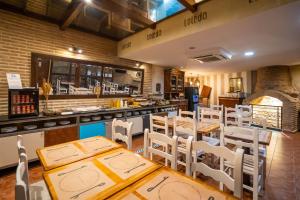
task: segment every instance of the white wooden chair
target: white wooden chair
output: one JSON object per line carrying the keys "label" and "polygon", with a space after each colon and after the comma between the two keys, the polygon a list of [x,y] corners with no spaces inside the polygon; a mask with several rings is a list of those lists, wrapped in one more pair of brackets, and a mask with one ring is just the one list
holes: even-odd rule
{"label": "white wooden chair", "polygon": [[252,118],[253,110],[251,105],[236,105],[236,113],[238,117],[238,126],[243,127],[250,127],[252,123]]}
{"label": "white wooden chair", "polygon": [[238,126],[238,116],[236,112],[236,109],[234,108],[226,107],[225,110],[225,126]]}
{"label": "white wooden chair", "polygon": [[48,190],[46,185],[44,181],[40,181],[33,184],[29,185],[29,181],[28,162],[27,157],[25,153],[21,153],[20,155],[19,162],[16,172],[16,176],[15,195],[15,199],[20,200],[50,200],[51,198]]}
{"label": "white wooden chair", "polygon": [[[215,180],[220,182],[220,190],[221,188],[221,183],[224,183],[227,187],[229,189],[234,192],[234,196],[239,197],[237,198],[242,198],[242,167],[244,150],[238,148],[235,152],[223,146],[213,146],[208,143],[204,141],[193,141],[187,147],[189,154],[187,158],[187,163],[191,163],[188,167],[190,170],[190,174],[193,174],[193,177],[196,178],[196,173],[199,172],[206,176],[213,178]],[[234,163],[234,170],[233,177],[229,176],[222,168],[220,165],[220,169],[213,169],[203,162],[198,162],[197,159],[193,159],[193,152],[200,150],[206,152],[204,153],[209,153],[213,154],[218,157],[220,157],[221,163],[223,159],[225,159],[233,163]]]}
{"label": "white wooden chair", "polygon": [[[214,110],[211,108],[207,109],[202,110],[201,115],[201,120],[200,118],[201,123],[218,123],[218,124],[222,123],[223,120],[222,111]],[[219,139],[215,138],[217,137],[212,135],[214,135],[213,133],[215,132],[211,132],[209,137],[207,136],[203,136],[202,139],[207,142],[208,142],[212,145],[216,146],[219,145]]]}
{"label": "white wooden chair", "polygon": [[222,111],[215,110],[211,109],[207,110],[202,110],[201,115],[201,122],[214,123],[222,123],[223,121]]}
{"label": "white wooden chair", "polygon": [[[188,143],[193,140],[197,141],[197,123],[196,119],[194,119],[187,117],[182,117],[178,116],[174,118],[173,131],[173,135],[178,136],[178,146],[177,151],[178,149],[177,158],[177,165],[181,165],[185,167],[186,171],[187,175],[188,173],[187,164],[187,160],[186,158],[188,154],[187,149],[187,143]],[[197,157],[201,155],[201,151],[197,152],[194,156],[198,156]]]}
{"label": "white wooden chair", "polygon": [[210,108],[214,110],[221,111],[223,115],[224,111],[224,105],[215,105],[211,104],[210,107]]}
{"label": "white wooden chair", "polygon": [[[164,158],[165,160],[165,165],[168,166],[168,162],[169,160],[171,164],[171,168],[176,170],[177,168],[177,164],[176,166],[177,160],[177,150],[178,140],[177,136],[169,137],[166,135],[154,133],[149,133],[149,129],[145,129],[144,134],[144,156],[149,158],[149,154],[151,160],[153,159],[152,154],[157,155]],[[155,148],[154,146],[159,140],[159,144],[163,144],[165,145],[162,145],[167,147],[165,150],[160,148]]]}
{"label": "white wooden chair", "polygon": [[160,133],[165,135],[170,136],[169,131],[168,121],[168,117],[167,116],[163,116],[165,117],[150,114],[150,132],[153,133]]}
{"label": "white wooden chair", "polygon": [[197,109],[197,119],[200,123],[201,119],[202,110],[203,111],[208,111],[212,109],[208,107],[204,107],[198,106]]}
{"label": "white wooden chair", "polygon": [[196,119],[193,119],[189,117],[176,116],[173,121],[173,135],[175,135],[179,137],[182,137],[186,139],[189,137],[187,136],[192,136],[195,141],[197,140],[197,123]]}
{"label": "white wooden chair", "polygon": [[[264,161],[261,159],[259,159],[259,136],[257,128],[252,128],[234,127],[232,126],[228,127],[224,127],[222,123],[221,128],[221,146],[224,146],[228,144],[233,145],[240,148],[247,148],[249,151],[244,154],[243,173],[249,175],[253,178],[252,186],[247,185],[243,183],[243,188],[244,188],[253,192],[253,199],[258,199],[258,194],[263,190],[264,180]],[[236,137],[240,134],[248,135],[250,140],[254,142],[246,142],[239,140],[234,140],[229,137],[234,133]],[[233,165],[231,161],[226,161],[220,164],[224,164],[227,169],[231,169]],[[252,154],[249,153],[252,152]]]}
{"label": "white wooden chair", "polygon": [[23,144],[23,139],[22,135],[17,135],[17,142],[18,154],[20,158],[21,153],[22,153],[26,154],[26,150]]}
{"label": "white wooden chair", "polygon": [[[127,149],[132,150],[132,129],[133,123],[131,122],[125,122],[121,120],[117,120],[116,117],[112,122],[112,139],[113,141],[120,140],[126,143],[127,145]],[[120,129],[121,129],[125,130],[121,132]],[[124,133],[126,134],[123,134]]]}
{"label": "white wooden chair", "polygon": [[[169,132],[168,118],[167,116],[161,117],[163,116],[154,115],[150,114],[150,133],[162,134],[167,136],[171,137],[171,135]],[[156,141],[156,147],[161,148],[159,147],[163,148],[164,151],[168,148],[165,143],[160,143],[160,141]],[[166,166],[167,164],[167,160],[165,160],[166,162]],[[151,155],[150,154],[152,160],[152,153]]]}
{"label": "white wooden chair", "polygon": [[193,119],[196,119],[196,111],[182,111],[180,108],[179,111],[178,116],[183,117],[189,117]]}

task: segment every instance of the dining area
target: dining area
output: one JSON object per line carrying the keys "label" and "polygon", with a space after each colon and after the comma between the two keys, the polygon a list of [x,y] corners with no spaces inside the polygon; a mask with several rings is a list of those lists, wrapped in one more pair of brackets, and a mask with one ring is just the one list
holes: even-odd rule
{"label": "dining area", "polygon": [[[144,130],[144,134],[135,138],[132,134],[132,128],[136,125],[131,122],[127,122],[114,118],[112,125],[112,138],[97,136],[43,148],[37,149],[37,154],[43,169],[42,175],[43,179],[37,183],[29,184],[28,160],[26,154],[26,149],[22,144],[22,136],[18,136],[17,144],[19,156],[19,163],[16,170],[16,182],[15,191],[16,199],[170,199],[244,199],[244,191],[250,191],[251,195],[249,199],[258,199],[262,197],[265,186],[267,154],[267,148],[272,138],[272,131],[240,123],[247,120],[238,113],[252,111],[243,111],[237,106],[230,116],[237,116],[230,120],[238,125],[224,125],[223,120],[223,107],[212,106],[203,108],[199,106],[197,112],[178,110],[177,115],[172,117],[150,114],[150,128]],[[202,176],[208,177],[219,184],[213,185],[201,179]],[[141,149],[137,150],[136,140],[142,141]]]}

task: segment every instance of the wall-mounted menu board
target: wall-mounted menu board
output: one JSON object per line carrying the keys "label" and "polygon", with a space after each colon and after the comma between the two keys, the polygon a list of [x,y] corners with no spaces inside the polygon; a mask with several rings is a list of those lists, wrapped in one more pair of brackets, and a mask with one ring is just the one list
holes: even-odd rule
{"label": "wall-mounted menu board", "polygon": [[41,86],[43,79],[50,82],[53,90],[49,98],[89,98],[95,96],[94,88],[99,85],[101,89],[100,97],[117,97],[143,94],[143,84],[144,70],[142,69],[130,67],[90,61],[61,57],[40,54],[32,53],[31,85],[34,86],[38,85]]}

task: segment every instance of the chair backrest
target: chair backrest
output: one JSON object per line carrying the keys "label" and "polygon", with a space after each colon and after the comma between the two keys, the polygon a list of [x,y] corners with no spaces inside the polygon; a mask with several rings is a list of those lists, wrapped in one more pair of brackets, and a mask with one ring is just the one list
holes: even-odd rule
{"label": "chair backrest", "polygon": [[16,172],[16,177],[15,194],[16,198],[14,199],[26,200],[30,200],[29,182],[28,163],[27,156],[25,153],[21,153],[20,156],[19,161]]}
{"label": "chair backrest", "polygon": [[197,109],[197,120],[200,121],[201,121],[201,116],[203,111],[207,111],[212,109],[208,107],[204,107],[198,106]]}
{"label": "chair backrest", "polygon": [[176,116],[173,121],[173,135],[178,136],[183,135],[181,134],[186,135],[193,136],[193,137],[196,142],[197,138],[197,121],[198,120],[187,117],[184,117]]}
{"label": "chair backrest", "polygon": [[201,114],[201,122],[216,123],[221,123],[223,122],[223,118],[222,111],[210,109],[211,110],[203,110]]}
{"label": "chair backrest", "polygon": [[251,126],[252,122],[252,118],[253,110],[251,105],[236,105],[236,111],[238,118],[238,126],[243,127],[247,127]]}
{"label": "chair backrest", "polygon": [[180,109],[179,108],[179,112],[178,116],[183,117],[189,117],[193,119],[196,119],[196,112],[194,111],[183,111]]}
{"label": "chair backrest", "polygon": [[[208,142],[202,141],[193,141],[190,146],[187,147],[189,154],[187,158],[187,162],[191,163],[190,168],[191,174],[192,172],[195,179],[196,177],[196,172],[199,172],[214,179],[215,180],[225,184],[227,188],[233,191],[235,196],[241,198],[242,196],[242,188],[243,184],[242,177],[243,158],[244,150],[238,148],[235,152],[223,146],[211,146]],[[192,152],[196,152],[198,151],[202,151],[206,153],[210,153],[216,155],[214,156],[220,157],[221,160],[225,159],[234,164],[234,169],[233,177],[231,177],[222,169],[214,169],[209,166],[204,162],[200,161],[199,163],[197,159],[192,160]]]}
{"label": "chair backrest", "polygon": [[[133,123],[131,122],[127,122],[120,120],[118,120],[115,118],[112,123],[112,140],[115,141],[118,139],[126,143],[127,145],[127,147],[130,151],[132,148],[132,129]],[[125,129],[125,134],[120,133],[117,129]]]}
{"label": "chair backrest", "polygon": [[[237,147],[242,148],[246,148],[250,150],[250,152],[244,155],[245,161],[249,160],[249,161],[253,162],[253,187],[256,188],[258,187],[259,169],[259,137],[258,128],[253,128],[235,127],[231,126],[229,127],[225,127],[221,125],[220,141],[220,145],[223,146],[227,145],[227,144],[231,145],[235,145]],[[239,139],[231,139],[233,135],[238,138],[239,136],[242,138],[247,138],[248,142],[243,141]],[[252,153],[250,155],[250,153],[252,149]],[[223,164],[222,162],[221,165]]]}
{"label": "chair backrest", "polygon": [[224,111],[224,105],[215,105],[211,104],[210,107],[210,108],[214,110],[221,111],[223,115]]}
{"label": "chair backrest", "polygon": [[169,136],[169,129],[168,118],[167,116],[163,116],[165,117],[150,114],[150,132],[153,133],[161,133],[166,135]]}
{"label": "chair backrest", "polygon": [[[154,154],[164,158],[171,163],[171,168],[176,170],[177,166],[177,150],[178,140],[177,136],[173,136],[172,138],[166,135],[154,133],[149,133],[149,129],[145,129],[144,134],[144,156],[147,157],[150,155]],[[161,148],[154,148],[153,144],[158,144],[155,142],[159,142],[159,144],[166,147],[165,149]],[[152,156],[149,157],[152,159]],[[169,162],[165,162],[166,164]]]}
{"label": "chair backrest", "polygon": [[225,107],[225,126],[233,125],[234,126],[238,126],[238,117],[236,111],[236,109],[235,108]]}
{"label": "chair backrest", "polygon": [[242,111],[247,112],[252,112],[252,106],[250,105],[236,105],[235,108]]}
{"label": "chair backrest", "polygon": [[[259,150],[259,135],[258,128],[247,128],[243,127],[225,126],[221,123],[220,130],[221,128],[220,139],[220,146],[224,146],[228,144],[234,145],[241,148],[245,147],[251,150],[253,155],[246,154],[245,156],[248,157],[253,157],[254,164],[255,165],[253,166],[258,168]],[[247,140],[248,141],[244,141],[240,139],[233,139],[233,134],[235,138],[246,138]]]}
{"label": "chair backrest", "polygon": [[22,135],[17,135],[17,142],[18,154],[20,158],[21,153],[22,153],[26,154],[26,150],[23,144],[23,139]]}

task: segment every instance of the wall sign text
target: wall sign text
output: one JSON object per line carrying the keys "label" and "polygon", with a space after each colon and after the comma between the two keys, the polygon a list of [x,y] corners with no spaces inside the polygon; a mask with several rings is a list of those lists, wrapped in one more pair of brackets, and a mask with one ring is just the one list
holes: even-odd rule
{"label": "wall sign text", "polygon": [[202,21],[207,19],[207,15],[208,16],[206,11],[202,11],[204,12],[196,13],[190,17],[184,19],[184,25],[185,27],[195,24],[200,23]]}
{"label": "wall sign text", "polygon": [[131,47],[131,42],[128,42],[124,44],[121,46],[121,49],[126,49]]}
{"label": "wall sign text", "polygon": [[156,30],[151,32],[152,33],[147,34],[147,40],[155,39],[156,38],[162,35],[162,30],[160,29]]}

